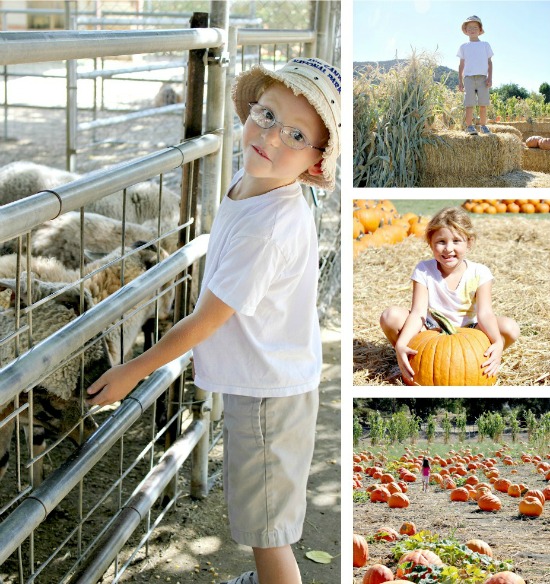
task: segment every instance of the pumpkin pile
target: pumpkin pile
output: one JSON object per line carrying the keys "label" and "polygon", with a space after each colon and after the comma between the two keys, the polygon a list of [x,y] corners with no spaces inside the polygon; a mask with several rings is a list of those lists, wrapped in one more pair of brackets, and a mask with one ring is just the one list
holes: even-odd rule
{"label": "pumpkin pile", "polygon": [[387,200],[377,201],[373,200],[353,199],[353,222],[354,258],[368,247],[379,247],[383,245],[390,245],[398,243],[410,236],[423,237],[430,217],[422,217],[413,213],[399,214],[391,201]]}
{"label": "pumpkin pile", "polygon": [[542,150],[550,150],[550,138],[547,138],[539,136],[532,136],[526,139],[525,143],[528,148],[539,148]]}
{"label": "pumpkin pile", "polygon": [[550,212],[550,199],[544,200],[538,199],[534,200],[514,199],[468,199],[462,205],[463,208],[470,212],[478,214],[523,213],[529,214],[538,213],[546,213]]}

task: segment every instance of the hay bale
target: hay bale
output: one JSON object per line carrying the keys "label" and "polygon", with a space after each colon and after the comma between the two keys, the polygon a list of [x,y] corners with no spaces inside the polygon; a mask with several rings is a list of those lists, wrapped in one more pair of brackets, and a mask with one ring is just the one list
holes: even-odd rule
{"label": "hay bale", "polygon": [[[478,239],[468,257],[489,267],[495,279],[493,286],[493,307],[495,314],[513,317],[520,324],[521,336],[515,344],[504,352],[498,382],[498,386],[550,386],[550,298],[547,292],[550,285],[550,220],[540,217],[530,219],[519,216],[505,217],[471,215]],[[396,304],[410,309],[412,290],[410,277],[415,266],[419,261],[433,257],[424,240],[410,237],[401,243],[380,248],[367,248],[354,262],[353,285],[354,302],[353,315],[353,361],[354,365],[353,386],[402,385],[401,379],[392,378],[390,373],[396,364],[395,352],[385,337],[379,325],[380,314],[388,306]],[[441,208],[447,205],[441,201]]]}
{"label": "hay bale", "polygon": [[478,186],[470,182],[476,182],[478,178],[497,177],[521,168],[522,146],[521,142],[517,136],[509,133],[501,133],[484,136],[469,136],[463,132],[453,131],[445,131],[435,134],[439,139],[437,145],[425,145],[424,150],[424,161],[422,162],[419,186],[424,187],[455,187]]}
{"label": "hay bale", "polygon": [[461,176],[447,176],[445,180],[441,180],[441,184],[422,184],[418,186],[433,186],[453,188],[550,188],[550,174],[528,170],[517,170],[495,177],[479,175]]}
{"label": "hay bale", "polygon": [[544,137],[550,137],[550,121],[546,120],[527,121],[507,122],[500,122],[499,125],[516,129],[521,133],[523,142],[530,136],[537,135]]}
{"label": "hay bale", "polygon": [[487,127],[494,133],[509,133],[515,135],[523,141],[523,136],[520,130],[515,127],[509,125],[499,124],[487,124]]}
{"label": "hay bale", "polygon": [[536,171],[546,173],[550,173],[550,150],[542,150],[538,148],[524,148],[522,159],[522,169],[527,170]]}

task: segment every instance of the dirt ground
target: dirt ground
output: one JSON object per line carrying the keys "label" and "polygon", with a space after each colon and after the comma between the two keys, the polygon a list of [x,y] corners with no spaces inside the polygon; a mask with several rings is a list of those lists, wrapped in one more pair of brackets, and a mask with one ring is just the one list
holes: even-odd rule
{"label": "dirt ground", "polygon": [[[233,543],[229,535],[221,479],[217,479],[207,499],[199,501],[191,500],[186,494],[189,490],[189,475],[185,466],[179,479],[183,495],[151,537],[147,555],[140,551],[120,580],[124,582],[176,582],[217,583],[254,567],[251,549]],[[332,584],[340,580],[340,330],[339,295],[334,301],[334,314],[327,319],[323,331],[324,361],[316,446],[308,488],[308,510],[302,539],[294,547],[304,584]],[[65,168],[65,112],[61,109],[32,109],[13,106],[9,112],[7,140],[0,134],[0,166],[16,160],[28,160],[61,168]],[[77,172],[86,172],[144,155],[168,145],[179,142],[182,137],[181,118],[173,114],[151,119],[145,119],[125,123],[106,130],[98,130],[96,136],[98,141],[113,135],[124,135],[129,144],[106,143],[77,155]],[[41,530],[34,543],[51,550],[59,541],[63,528],[55,528],[56,523],[68,523],[71,502],[67,501],[48,518],[47,528]],[[31,87],[17,81],[18,90],[10,93],[10,100],[19,101],[30,89],[35,96],[41,93],[49,98],[48,105],[57,105],[51,83],[42,91],[35,80],[27,80]],[[120,102],[126,99],[125,105],[150,105],[156,92],[155,84],[148,84],[146,94],[133,89],[116,97]],[[18,582],[16,553],[0,569],[0,583],[9,584]],[[317,564],[304,556],[311,549],[324,551],[335,557],[330,564]],[[221,443],[211,453],[211,471],[221,469]],[[117,474],[119,468],[107,466],[100,471],[106,475]],[[102,490],[101,478],[95,478],[90,492]],[[113,571],[111,567],[103,581],[111,582]],[[35,580],[40,584],[52,584],[52,578]],[[81,144],[90,137],[89,133],[81,138]],[[58,563],[66,562],[69,558],[61,558]],[[98,516],[98,523],[106,519]]]}
{"label": "dirt ground", "polygon": [[[548,584],[550,580],[550,554],[548,545],[550,533],[550,514],[547,508],[539,518],[521,517],[518,512],[518,500],[502,493],[497,493],[502,503],[502,509],[497,512],[481,512],[475,502],[450,502],[448,492],[431,485],[428,493],[422,493],[421,481],[410,483],[407,493],[411,505],[405,509],[391,509],[385,504],[368,503],[354,504],[354,532],[367,536],[372,534],[383,525],[399,530],[403,521],[413,521],[418,531],[427,530],[442,536],[453,536],[462,543],[474,538],[481,539],[489,544],[493,550],[493,557],[502,560],[511,560],[514,565],[514,571],[520,574],[527,584]],[[365,567],[354,569],[354,584],[360,584],[364,573],[371,564],[380,563],[395,567],[390,551],[392,544],[385,542],[368,544],[370,558]],[[542,475],[537,475],[531,464],[518,466],[514,482],[523,482],[531,488],[542,489],[546,484]],[[365,480],[365,487],[370,483]],[[470,447],[476,448],[473,442]]]}

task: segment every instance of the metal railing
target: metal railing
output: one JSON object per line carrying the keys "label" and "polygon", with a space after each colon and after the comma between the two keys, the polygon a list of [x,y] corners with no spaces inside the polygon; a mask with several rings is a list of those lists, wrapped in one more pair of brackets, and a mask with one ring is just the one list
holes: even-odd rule
{"label": "metal railing", "polygon": [[[137,526],[146,520],[148,534],[167,509],[151,522],[151,504],[172,482],[177,469],[202,442],[209,440],[209,395],[192,395],[189,385],[179,382],[177,392],[171,394],[168,421],[159,429],[158,425],[142,450],[91,508],[86,510],[83,481],[116,443],[124,444],[124,437],[131,425],[147,411],[156,410],[156,401],[176,380],[181,379],[189,362],[189,353],[153,374],[64,464],[36,487],[33,468],[42,455],[34,456],[32,450],[28,462],[30,486],[26,488],[22,470],[17,468],[18,493],[12,499],[13,510],[0,525],[0,562],[8,562],[16,551],[20,583],[45,578],[49,581],[81,578],[89,583],[89,575],[78,576],[79,571],[101,575]],[[113,166],[109,170],[93,172],[74,181],[3,206],[0,210],[0,242],[15,240],[21,257],[16,273],[17,291],[29,264],[33,228],[79,208],[84,219],[84,206],[122,189],[122,206],[126,206],[126,191],[129,186],[160,175],[159,207],[161,211],[163,173],[183,167],[180,241],[183,247],[94,306],[42,341],[34,344],[3,368],[0,375],[0,405],[14,401],[14,415],[20,428],[19,416],[26,412],[33,418],[35,386],[76,357],[82,360],[87,347],[119,327],[145,306],[153,305],[176,288],[176,298],[189,295],[189,267],[205,255],[207,235],[190,236],[194,216],[188,202],[197,197],[196,164],[200,159],[215,160],[222,142],[220,134],[199,132],[197,136],[149,155]],[[193,51],[214,49],[223,42],[223,32],[217,28],[153,35],[164,40],[157,45],[147,31],[129,35],[64,34],[4,34],[0,43],[3,62],[17,62],[31,59],[28,50],[31,45],[35,60],[57,58],[60,49],[67,59],[82,54],[129,52],[177,45]],[[75,489],[80,492],[74,526],[49,556],[45,556],[34,535],[51,511]],[[20,335],[32,335],[34,310],[46,302],[53,302],[67,287],[84,289],[85,276],[23,310],[16,309],[18,323],[27,321],[8,341],[17,341]],[[85,527],[97,508],[116,493],[119,501],[110,521],[91,540]],[[133,496],[126,498],[130,474],[147,458],[149,469]],[[179,429],[160,462],[155,463],[156,441],[169,437],[175,425]],[[200,477],[207,476],[207,450],[202,449]],[[208,487],[202,481],[194,481],[195,496],[203,496]],[[219,199],[216,183],[207,185],[208,196]],[[82,374],[80,386],[82,412],[85,387]],[[20,403],[19,394],[27,391],[29,398]],[[159,233],[156,239],[162,245],[166,233]],[[121,253],[122,270],[129,255]],[[17,292],[16,307],[25,295]],[[172,506],[178,493],[170,490]],[[180,302],[179,317],[187,310]],[[186,414],[188,419],[187,428],[181,430]],[[111,537],[116,537],[120,547],[113,545]],[[71,561],[59,561],[62,554]],[[18,444],[17,461],[22,458]],[[80,421],[82,435],[85,418]],[[27,259],[22,255],[27,246]]]}

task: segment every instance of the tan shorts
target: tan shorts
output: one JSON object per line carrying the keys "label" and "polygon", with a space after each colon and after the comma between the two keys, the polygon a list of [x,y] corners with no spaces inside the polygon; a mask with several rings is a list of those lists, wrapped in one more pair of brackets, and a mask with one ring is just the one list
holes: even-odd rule
{"label": "tan shorts", "polygon": [[487,87],[486,82],[487,77],[483,75],[476,75],[472,76],[466,76],[464,79],[464,88],[465,92],[464,97],[464,107],[472,107],[476,105],[482,106],[486,106],[490,105],[490,96],[489,87]]}
{"label": "tan shorts", "polygon": [[258,398],[224,394],[224,486],[232,537],[240,544],[262,548],[277,547],[297,542],[301,537],[306,508],[306,488],[313,452],[318,403],[318,390],[290,397]]}

